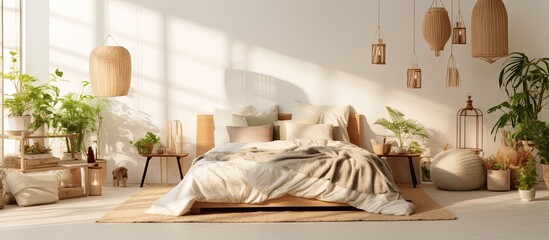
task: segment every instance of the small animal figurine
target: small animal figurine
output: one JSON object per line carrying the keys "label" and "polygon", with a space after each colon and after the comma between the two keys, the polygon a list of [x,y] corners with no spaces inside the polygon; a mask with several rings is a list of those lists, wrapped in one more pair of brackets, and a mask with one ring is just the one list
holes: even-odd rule
{"label": "small animal figurine", "polygon": [[122,186],[126,188],[128,175],[127,172],[128,172],[127,168],[123,167],[117,167],[112,171],[113,179],[113,186],[120,186],[120,181],[122,182]]}

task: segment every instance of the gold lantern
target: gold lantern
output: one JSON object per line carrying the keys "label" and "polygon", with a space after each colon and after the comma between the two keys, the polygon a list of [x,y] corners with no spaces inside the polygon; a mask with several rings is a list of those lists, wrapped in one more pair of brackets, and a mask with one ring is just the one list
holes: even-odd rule
{"label": "gold lantern", "polygon": [[421,88],[422,82],[422,75],[415,49],[415,17],[416,19],[415,12],[415,0],[414,0],[413,15],[413,52],[409,67],[407,70],[407,86],[408,88],[417,89]]}
{"label": "gold lantern", "polygon": [[453,29],[452,43],[455,44],[466,44],[466,29],[464,21],[461,14],[460,7],[460,0],[458,2],[458,11],[454,28]]}
{"label": "gold lantern", "polygon": [[432,4],[425,14],[423,25],[423,34],[425,39],[429,45],[431,50],[435,51],[435,56],[440,56],[440,52],[443,50],[446,43],[449,40],[452,30],[448,13],[444,7],[437,7],[437,0],[433,0]]}
{"label": "gold lantern", "polygon": [[457,112],[456,141],[456,149],[468,149],[473,151],[478,154],[483,151],[483,115],[482,111],[477,108],[473,108],[473,102],[471,99],[472,95],[468,95],[468,99],[466,102],[466,107],[461,109]]}
{"label": "gold lantern", "polygon": [[102,167],[100,167],[97,163],[93,166],[88,168],[89,169],[90,185],[90,191],[89,195],[92,196],[101,196],[102,194],[102,190],[101,171]]}
{"label": "gold lantern", "polygon": [[378,64],[382,65],[386,64],[386,45],[384,42],[383,35],[380,26],[380,1],[378,0],[378,25],[374,38],[374,40],[371,46],[372,46],[371,53],[371,63],[374,64]]}
{"label": "gold lantern", "polygon": [[101,46],[94,49],[91,53],[89,59],[89,67],[91,84],[93,93],[97,96],[103,96],[107,97],[118,96],[124,96],[128,94],[131,80],[131,56],[127,49],[121,46]]}
{"label": "gold lantern", "polygon": [[471,30],[472,42],[471,47],[472,53],[472,57],[483,59],[489,63],[493,63],[498,59],[508,55],[508,18],[505,6],[502,0],[477,0],[472,12],[471,21]]}

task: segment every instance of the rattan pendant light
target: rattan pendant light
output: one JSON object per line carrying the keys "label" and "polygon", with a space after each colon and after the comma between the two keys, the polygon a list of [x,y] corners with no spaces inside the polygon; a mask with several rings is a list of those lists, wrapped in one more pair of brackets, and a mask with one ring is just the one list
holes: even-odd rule
{"label": "rattan pendant light", "polygon": [[[101,46],[94,48],[90,54],[89,59],[89,71],[92,88],[94,95],[104,97],[124,96],[128,94],[131,81],[131,57],[129,51],[125,48],[121,46],[107,46],[108,39],[110,37],[119,45],[114,38],[109,33]],[[109,26],[109,22],[110,1],[106,11],[107,19],[107,27]]]}
{"label": "rattan pendant light", "polygon": [[460,4],[461,0],[458,0],[458,12],[453,30],[452,41],[453,44],[466,44],[466,27],[460,11]]}
{"label": "rattan pendant light", "polygon": [[415,17],[416,19],[415,12],[415,6],[416,1],[414,0],[413,5],[414,3],[413,12],[413,52],[409,67],[407,70],[407,86],[408,88],[417,89],[421,88],[422,84],[422,74],[418,59],[416,54],[415,47]]}
{"label": "rattan pendant light", "polygon": [[[451,53],[449,59],[447,68],[446,81],[446,87],[459,87],[460,83],[460,76],[455,59],[453,55],[453,46],[454,44],[452,40],[451,47]],[[451,14],[453,17],[453,0],[451,2],[452,5],[451,8]],[[455,36],[456,32],[454,31],[452,32],[453,36],[451,37],[455,38]]]}
{"label": "rattan pendant light", "polygon": [[502,0],[477,0],[472,12],[471,21],[471,28],[472,44],[471,42],[472,57],[480,58],[490,63],[494,62],[498,59],[508,55],[508,18],[505,6]]}
{"label": "rattan pendant light", "polygon": [[373,64],[377,64],[382,65],[386,64],[386,45],[384,41],[382,32],[380,26],[380,0],[378,0],[378,24],[376,32],[374,38],[374,40],[371,46],[371,63]]}
{"label": "rattan pendant light", "polygon": [[441,2],[442,7],[438,7],[438,0],[433,0],[430,7],[425,14],[423,25],[423,34],[425,39],[429,45],[431,50],[435,51],[435,56],[440,56],[440,52],[443,50],[446,43],[450,37],[452,29],[449,18],[448,13]]}

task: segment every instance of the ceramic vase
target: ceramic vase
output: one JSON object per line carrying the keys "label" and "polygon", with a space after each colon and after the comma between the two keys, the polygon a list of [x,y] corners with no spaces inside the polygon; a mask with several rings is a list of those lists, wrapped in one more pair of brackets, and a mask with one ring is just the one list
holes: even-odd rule
{"label": "ceramic vase", "polygon": [[532,201],[535,197],[535,189],[523,190],[519,189],[518,191],[520,199],[523,201]]}

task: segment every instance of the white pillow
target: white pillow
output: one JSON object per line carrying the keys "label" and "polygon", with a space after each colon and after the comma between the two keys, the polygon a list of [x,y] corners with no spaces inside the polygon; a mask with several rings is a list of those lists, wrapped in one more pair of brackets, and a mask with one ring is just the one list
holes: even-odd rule
{"label": "white pillow", "polygon": [[244,116],[251,115],[257,116],[259,115],[263,115],[274,112],[278,112],[277,104],[264,109],[257,109],[250,105],[248,105],[243,107],[235,109],[219,109],[215,108],[213,113],[214,117],[214,139],[215,147],[230,142],[229,136],[227,130],[226,126],[241,126],[246,127],[247,125],[242,125],[242,122],[238,125],[233,122],[233,114],[244,115]]}
{"label": "white pillow", "polygon": [[12,172],[6,180],[8,189],[14,196],[19,206],[30,206],[40,204],[53,203],[59,200],[58,194],[59,178],[56,174],[49,173],[33,174],[21,174],[17,172]]}
{"label": "white pillow", "polygon": [[317,124],[319,121],[318,117],[313,119],[309,119],[291,120],[280,120],[274,121],[274,134],[273,139],[276,140],[286,140],[286,128],[285,124],[288,123],[312,124]]}
{"label": "white pillow", "polygon": [[350,105],[342,106],[332,106],[314,105],[303,102],[294,99],[293,108],[293,119],[309,119],[317,117],[319,118],[319,123],[327,124],[331,124],[334,130],[333,135],[334,140],[350,142],[350,139],[347,130],[350,109]]}
{"label": "white pillow", "polygon": [[291,122],[284,123],[286,130],[286,140],[301,139],[320,139],[331,140],[333,139],[332,134],[332,125],[328,124],[304,124]]}

